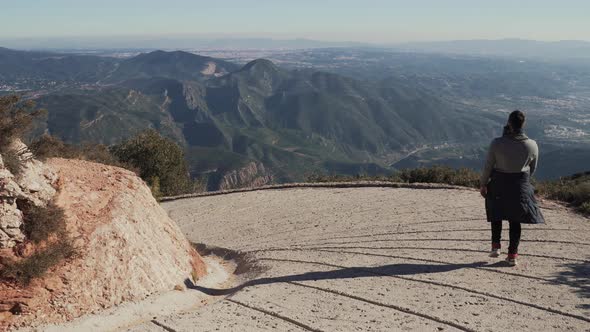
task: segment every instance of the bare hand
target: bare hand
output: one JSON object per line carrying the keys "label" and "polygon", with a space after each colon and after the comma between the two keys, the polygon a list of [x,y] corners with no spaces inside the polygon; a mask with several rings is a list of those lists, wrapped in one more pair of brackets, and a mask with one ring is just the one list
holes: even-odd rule
{"label": "bare hand", "polygon": [[481,196],[485,198],[487,195],[487,186],[481,186],[480,189],[480,194],[483,195]]}

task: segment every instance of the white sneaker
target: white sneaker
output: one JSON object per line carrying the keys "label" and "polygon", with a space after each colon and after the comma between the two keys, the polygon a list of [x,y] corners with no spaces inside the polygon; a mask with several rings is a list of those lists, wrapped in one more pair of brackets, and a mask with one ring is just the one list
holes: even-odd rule
{"label": "white sneaker", "polygon": [[489,255],[489,257],[491,257],[496,258],[500,256],[500,250],[499,248],[497,249],[492,249]]}
{"label": "white sneaker", "polygon": [[515,257],[510,257],[510,256],[506,258],[506,262],[508,262],[509,266],[514,266],[518,265],[517,258]]}

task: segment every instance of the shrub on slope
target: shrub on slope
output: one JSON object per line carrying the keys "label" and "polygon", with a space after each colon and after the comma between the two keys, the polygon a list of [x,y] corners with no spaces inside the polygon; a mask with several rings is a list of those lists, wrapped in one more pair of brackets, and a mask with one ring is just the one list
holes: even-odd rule
{"label": "shrub on slope", "polygon": [[170,196],[189,192],[192,188],[192,182],[189,175],[188,168],[183,151],[178,145],[171,140],[162,136],[156,130],[147,130],[111,148],[112,153],[122,162],[137,168],[141,177],[148,183],[156,197],[163,195]]}
{"label": "shrub on slope", "polygon": [[562,201],[570,204],[581,212],[586,214],[590,214],[590,172],[586,172],[584,173],[576,174],[571,176],[558,179],[558,180],[542,182],[537,185],[538,193],[551,199]]}
{"label": "shrub on slope", "polygon": [[43,160],[50,158],[80,159],[99,163],[114,166],[126,168],[133,171],[132,167],[119,161],[116,156],[111,153],[108,146],[102,144],[86,143],[79,145],[67,144],[57,137],[45,134],[32,142],[29,148],[38,159]]}
{"label": "shrub on slope", "polygon": [[437,183],[461,186],[470,187],[479,187],[479,174],[473,170],[465,168],[457,169],[445,166],[432,166],[413,169],[404,169],[392,174],[388,176],[371,176],[360,174],[353,176],[331,175],[320,174],[312,175],[307,178],[307,182],[343,182],[366,181],[383,181],[409,183]]}
{"label": "shrub on slope", "polygon": [[30,130],[34,119],[42,115],[46,111],[39,109],[35,109],[35,104],[31,101],[24,101],[17,95],[0,96],[0,153],[3,157],[5,165],[14,175],[18,175],[21,171],[22,163],[21,156],[24,151],[17,151],[11,150],[11,143],[16,139],[20,139],[24,134]]}

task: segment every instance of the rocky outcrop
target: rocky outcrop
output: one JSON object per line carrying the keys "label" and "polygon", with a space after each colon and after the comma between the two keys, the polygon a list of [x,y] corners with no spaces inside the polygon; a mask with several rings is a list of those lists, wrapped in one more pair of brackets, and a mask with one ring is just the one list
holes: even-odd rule
{"label": "rocky outcrop", "polygon": [[9,150],[17,151],[22,163],[22,170],[18,176],[13,175],[5,166],[1,155],[0,158],[0,249],[12,248],[25,240],[25,236],[22,230],[23,216],[22,212],[18,207],[17,203],[26,204],[33,204],[39,206],[45,206],[54,196],[56,192],[54,187],[57,177],[53,171],[45,165],[37,160],[33,159],[26,146],[20,140],[16,140],[10,145]]}
{"label": "rocky outcrop", "polygon": [[[188,278],[198,278],[206,273],[206,267],[174,222],[170,219],[154,198],[145,183],[132,172],[119,168],[77,160],[50,159],[45,167],[56,176],[57,193],[54,197],[55,201],[65,212],[67,228],[77,252],[75,256],[53,268],[42,278],[36,279],[27,287],[0,281],[0,325],[23,326],[30,326],[44,323],[64,321],[127,301],[139,300],[156,293],[171,290]],[[27,186],[23,191],[40,199],[50,192],[44,187]],[[23,176],[22,184],[31,184],[47,175]]]}
{"label": "rocky outcrop", "polygon": [[239,169],[228,172],[223,175],[216,190],[227,190],[239,188],[258,187],[266,185],[272,182],[273,178],[271,174],[266,170],[262,163],[251,162]]}
{"label": "rocky outcrop", "polygon": [[15,201],[11,198],[3,198],[0,204],[0,248],[12,248],[18,244],[24,242],[25,236],[21,229],[23,218],[23,214],[17,207]]}

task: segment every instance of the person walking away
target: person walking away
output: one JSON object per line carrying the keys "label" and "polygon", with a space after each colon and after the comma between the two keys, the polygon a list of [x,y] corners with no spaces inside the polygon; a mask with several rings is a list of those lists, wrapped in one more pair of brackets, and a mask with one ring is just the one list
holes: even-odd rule
{"label": "person walking away", "polygon": [[500,257],[501,246],[502,221],[507,219],[510,228],[508,254],[506,261],[512,266],[517,265],[518,249],[521,236],[521,224],[540,224],[545,222],[534,196],[534,189],[530,182],[531,177],[537,168],[539,157],[539,150],[536,142],[526,136],[523,129],[525,122],[525,114],[517,109],[510,114],[502,136],[494,139],[490,146],[480,181],[480,193],[485,199],[487,221],[491,223],[492,241],[492,249],[489,257]]}

